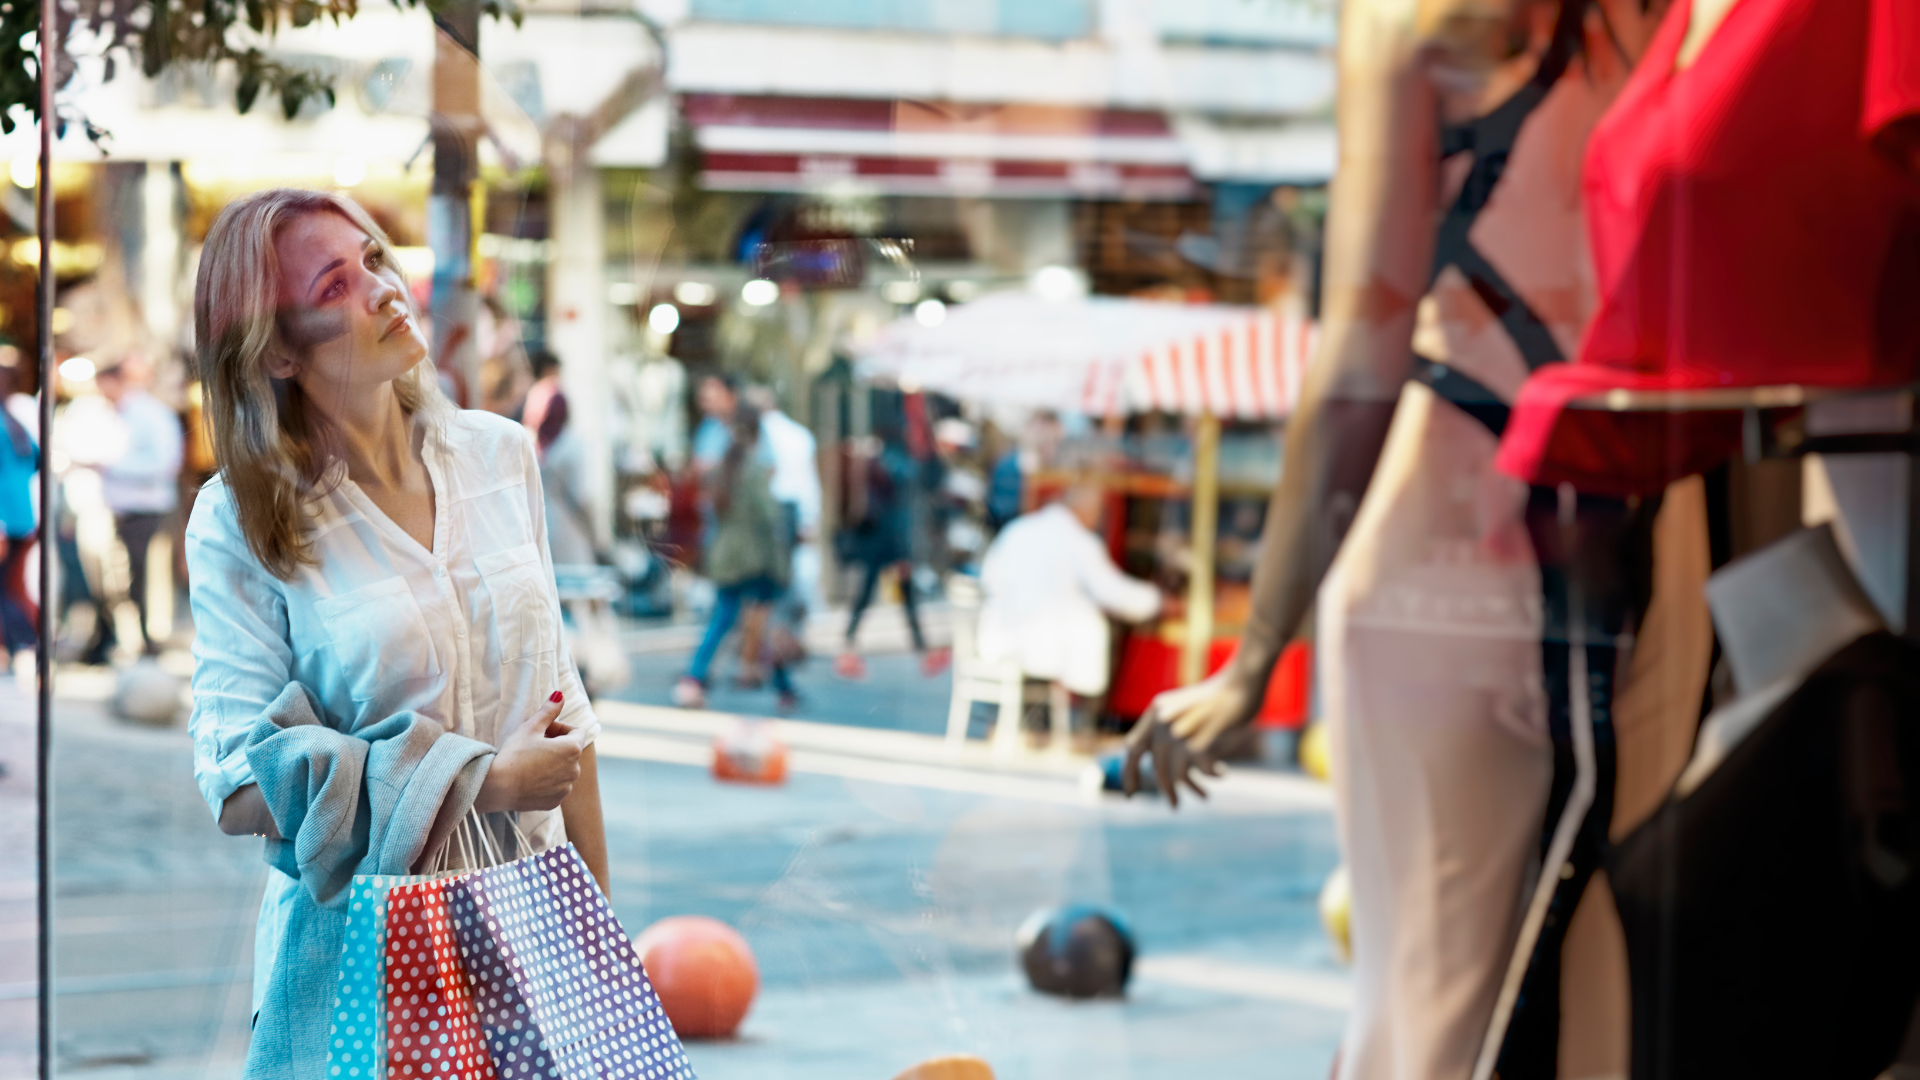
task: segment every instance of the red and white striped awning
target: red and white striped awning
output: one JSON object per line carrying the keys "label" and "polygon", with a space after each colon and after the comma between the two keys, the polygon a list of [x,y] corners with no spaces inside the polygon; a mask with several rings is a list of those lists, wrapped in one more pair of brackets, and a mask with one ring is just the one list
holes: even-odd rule
{"label": "red and white striped awning", "polygon": [[1159,112],[1045,105],[981,104],[686,93],[680,103],[702,153],[701,186],[714,190],[803,192],[852,188],[881,194],[1007,197],[1117,197],[1164,200],[1189,198],[1195,187],[1184,146]]}
{"label": "red and white striped awning", "polygon": [[1185,305],[1106,296],[1052,302],[1027,292],[996,293],[951,309],[940,326],[928,327],[906,318],[889,325],[873,341],[853,346],[862,374],[893,379],[902,387],[935,391],[958,399],[1107,416],[1151,411],[1250,419],[1278,419],[1292,413],[1318,333],[1310,320],[1261,308],[1220,305]]}
{"label": "red and white striped awning", "polygon": [[1117,397],[1113,407],[1090,410],[1103,414],[1152,411],[1239,418],[1282,417],[1290,414],[1298,400],[1305,371],[1317,341],[1317,326],[1308,319],[1265,310],[1211,306],[1206,309],[1218,322],[1143,349],[1120,366],[1120,376],[1099,386]]}

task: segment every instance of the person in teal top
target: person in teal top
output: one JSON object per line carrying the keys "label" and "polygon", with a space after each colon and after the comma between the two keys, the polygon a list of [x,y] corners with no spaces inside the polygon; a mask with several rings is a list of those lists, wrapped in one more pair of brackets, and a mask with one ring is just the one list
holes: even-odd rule
{"label": "person in teal top", "polygon": [[[39,451],[28,431],[5,408],[0,406],[0,637],[4,642],[7,656],[36,647],[37,606],[27,594],[24,580],[27,556],[35,541],[37,523],[31,489],[39,464]],[[12,396],[15,368],[0,367],[0,403]]]}

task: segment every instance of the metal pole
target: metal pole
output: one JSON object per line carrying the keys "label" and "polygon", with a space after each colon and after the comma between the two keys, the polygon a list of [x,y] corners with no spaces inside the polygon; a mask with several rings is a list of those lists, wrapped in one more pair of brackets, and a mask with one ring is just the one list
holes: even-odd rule
{"label": "metal pole", "polygon": [[54,1011],[52,906],[51,767],[53,687],[52,661],[57,603],[54,589],[56,553],[54,483],[50,449],[53,432],[55,369],[52,324],[54,301],[53,247],[54,200],[51,176],[56,72],[54,66],[56,0],[39,0],[38,69],[40,148],[36,194],[39,270],[37,283],[39,364],[39,565],[40,636],[37,658],[36,802],[38,1043],[40,1080],[51,1080],[54,1074]]}
{"label": "metal pole", "polygon": [[1218,462],[1220,423],[1219,418],[1209,413],[1198,418],[1195,430],[1194,472],[1190,515],[1192,552],[1186,615],[1186,633],[1179,672],[1181,685],[1189,685],[1204,680],[1213,637],[1215,576],[1218,506]]}

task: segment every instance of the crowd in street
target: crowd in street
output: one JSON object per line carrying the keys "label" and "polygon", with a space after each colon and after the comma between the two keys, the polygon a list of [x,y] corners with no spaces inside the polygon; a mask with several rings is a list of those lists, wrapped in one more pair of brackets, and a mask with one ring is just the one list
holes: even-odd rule
{"label": "crowd in street", "polygon": [[[142,354],[126,353],[62,376],[90,382],[94,392],[71,397],[59,407],[51,462],[59,472],[54,513],[58,590],[53,599],[58,625],[84,641],[76,659],[85,665],[111,664],[125,631],[138,635],[137,655],[157,655],[171,636],[177,545],[172,542],[188,448],[179,413],[152,393],[153,368]],[[16,391],[24,360],[17,349],[0,348],[0,396],[6,400],[0,444],[0,523],[4,524],[4,557],[0,559],[0,621],[15,674],[30,679],[31,657],[39,638],[37,523],[41,511],[35,479],[42,460],[37,398]],[[70,620],[76,606],[89,616],[84,624]]]}
{"label": "crowd in street", "polygon": [[[977,579],[983,598],[971,661],[1012,664],[1032,683],[1060,685],[1083,706],[1075,711],[1084,728],[1110,683],[1112,654],[1109,618],[1138,623],[1163,611],[1161,590],[1124,574],[1111,559],[1102,530],[1106,493],[1085,469],[1060,471],[1060,419],[1046,412],[1030,418],[1021,439],[995,459],[982,458],[976,426],[957,415],[932,418],[925,398],[900,397],[900,407],[873,409],[870,432],[833,450],[839,478],[831,555],[850,590],[843,637],[831,667],[835,678],[857,681],[869,677],[860,644],[860,627],[890,580],[923,676],[938,677],[955,662],[950,645],[931,642],[922,618],[921,601],[955,573]],[[702,419],[692,438],[690,491],[698,501],[699,541],[693,564],[715,590],[706,630],[672,697],[683,708],[704,707],[724,645],[738,631],[737,686],[772,685],[778,710],[791,711],[799,702],[790,668],[805,658],[805,619],[820,597],[821,458],[813,434],[778,408],[770,391],[715,374],[698,381],[696,396]],[[1069,482],[1032,507],[1026,477],[1045,469],[1067,477]]]}
{"label": "crowd in street", "polygon": [[[949,643],[930,641],[921,607],[951,573],[978,578],[984,591],[976,658],[1017,663],[1031,679],[1063,685],[1079,698],[1095,701],[1107,687],[1111,657],[1108,616],[1138,622],[1162,609],[1160,592],[1119,572],[1099,537],[1103,507],[1098,488],[1083,483],[1050,493],[1057,500],[1029,508],[1027,476],[1059,467],[1060,419],[1044,412],[1029,419],[1019,438],[990,458],[977,425],[958,415],[931,416],[925,399],[894,395],[901,408],[876,410],[869,433],[829,446],[827,459],[840,470],[832,515],[825,513],[821,449],[812,430],[783,411],[771,389],[711,371],[693,380],[694,425],[680,469],[665,483],[691,536],[672,554],[705,630],[671,696],[681,707],[702,708],[722,668],[739,688],[771,687],[780,712],[800,705],[793,670],[807,659],[807,625],[828,591],[822,568],[838,567],[848,601],[843,636],[830,664],[833,677],[858,682],[869,676],[860,633],[876,601],[896,596],[923,676],[938,677],[954,662]],[[171,639],[180,522],[213,463],[198,445],[196,410],[166,405],[154,392],[155,370],[142,356],[129,353],[87,372],[68,370],[56,430],[57,627],[80,664],[155,655]],[[592,516],[593,472],[561,381],[561,358],[535,346],[521,351],[518,379],[492,378],[483,405],[524,425],[537,450],[551,559],[560,575],[610,562]],[[39,630],[33,550],[36,536],[37,401],[12,389],[20,354],[6,351],[0,384],[7,401],[0,447],[0,629],[17,672],[29,669]],[[574,626],[575,651],[589,645],[592,627]]]}

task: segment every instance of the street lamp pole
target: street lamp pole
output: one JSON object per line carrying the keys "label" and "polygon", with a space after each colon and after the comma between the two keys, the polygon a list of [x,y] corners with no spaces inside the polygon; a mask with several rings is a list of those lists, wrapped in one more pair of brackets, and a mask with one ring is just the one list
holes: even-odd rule
{"label": "street lamp pole", "polygon": [[474,287],[474,240],[485,223],[476,216],[479,142],[485,131],[480,105],[481,82],[478,55],[481,6],[478,0],[454,0],[434,15],[436,44],[433,74],[431,131],[434,171],[429,197],[427,231],[435,262],[430,299],[433,357],[440,371],[451,375],[458,407],[465,408],[478,404],[473,395],[479,359],[474,338],[479,302]]}
{"label": "street lamp pole", "polygon": [[39,645],[37,653],[36,807],[38,1051],[40,1080],[52,1080],[54,1073],[54,1011],[52,910],[51,787],[53,655],[56,602],[54,593],[55,535],[55,502],[50,450],[53,431],[55,362],[52,326],[54,302],[53,246],[54,200],[51,171],[54,127],[56,0],[41,0],[38,36],[39,144],[38,183],[36,189],[39,272],[35,290],[38,308],[39,414]]}

